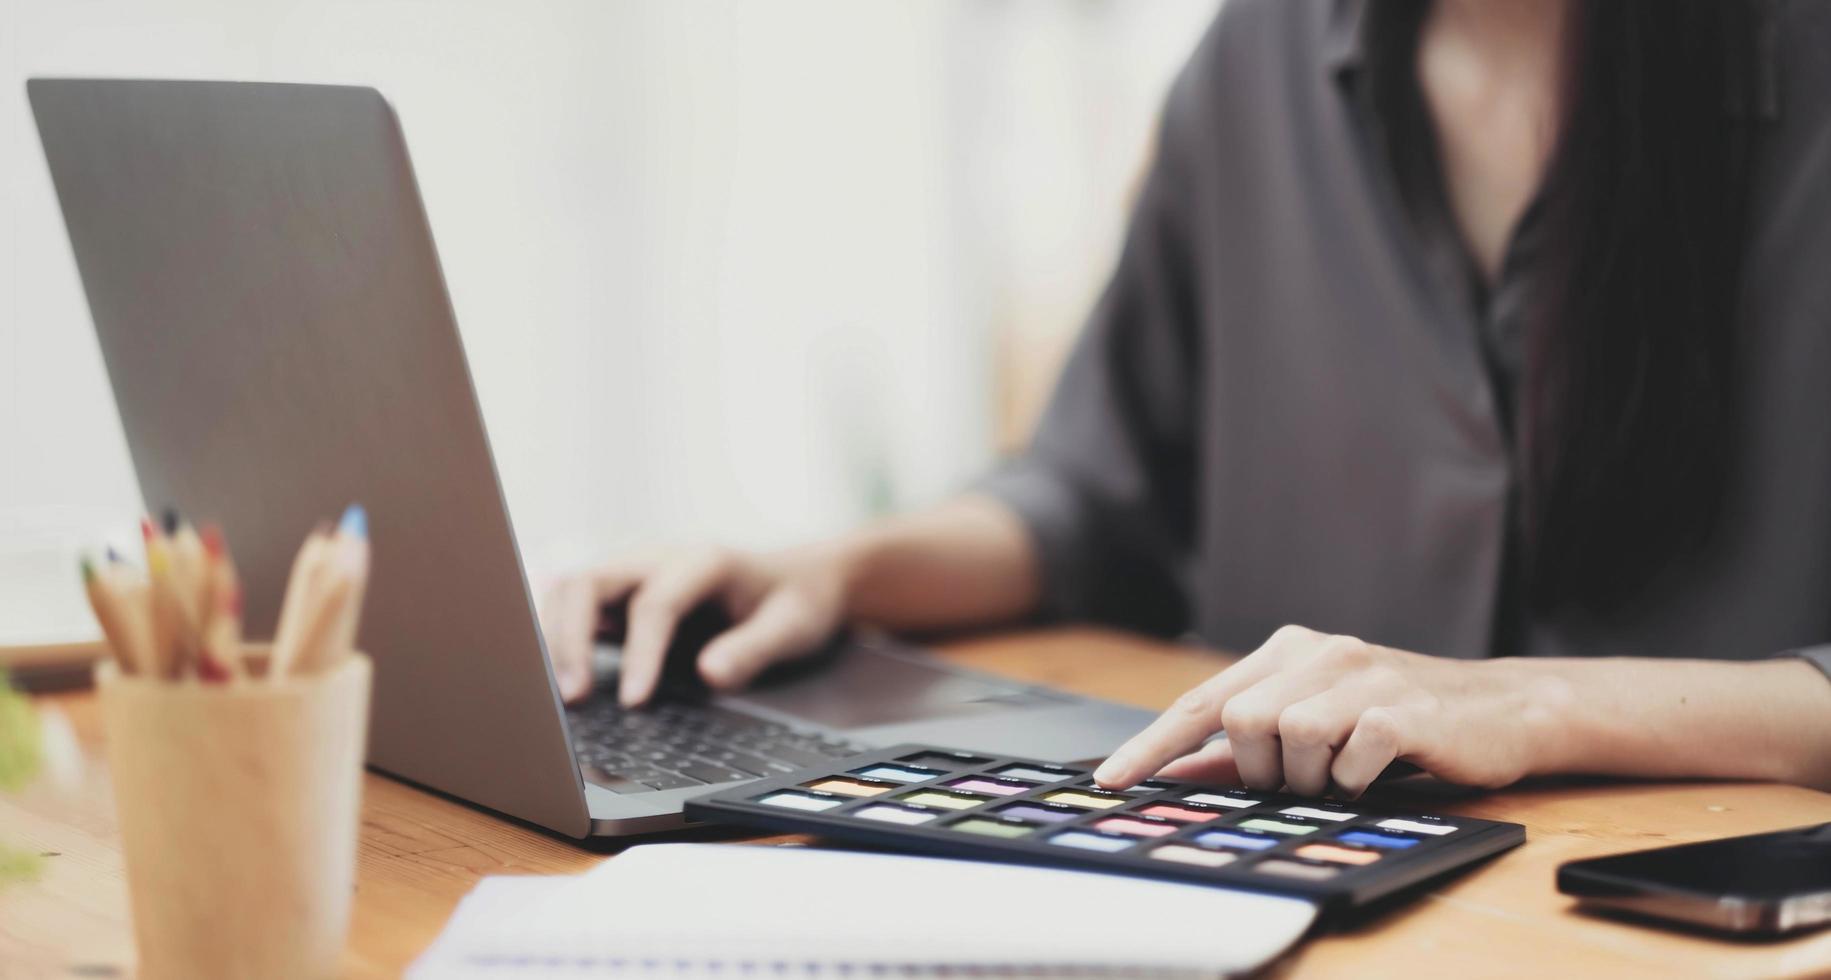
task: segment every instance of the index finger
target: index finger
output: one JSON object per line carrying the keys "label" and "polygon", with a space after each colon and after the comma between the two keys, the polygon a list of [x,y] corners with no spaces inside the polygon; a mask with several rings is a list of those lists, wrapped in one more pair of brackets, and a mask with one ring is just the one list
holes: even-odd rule
{"label": "index finger", "polygon": [[691,608],[723,590],[732,568],[732,559],[723,552],[707,552],[660,568],[639,586],[631,603],[620,678],[619,700],[626,707],[634,707],[647,701],[658,686],[670,644],[679,621]]}
{"label": "index finger", "polygon": [[539,605],[539,618],[547,652],[562,699],[570,703],[581,698],[589,691],[589,658],[583,647],[591,626],[585,621],[587,608],[586,583],[567,579],[552,586],[545,592]]}
{"label": "index finger", "polygon": [[589,693],[591,654],[601,606],[625,597],[642,580],[647,566],[631,562],[603,566],[588,572],[572,575],[555,583],[546,590],[539,604],[539,616],[549,656],[564,699],[573,701]]}
{"label": "index finger", "polygon": [[1210,736],[1221,729],[1221,714],[1228,701],[1277,669],[1274,653],[1293,642],[1288,630],[1280,630],[1258,650],[1181,695],[1174,704],[1137,735],[1128,740],[1095,770],[1094,778],[1102,787],[1125,789],[1159,772],[1168,763],[1194,751]]}

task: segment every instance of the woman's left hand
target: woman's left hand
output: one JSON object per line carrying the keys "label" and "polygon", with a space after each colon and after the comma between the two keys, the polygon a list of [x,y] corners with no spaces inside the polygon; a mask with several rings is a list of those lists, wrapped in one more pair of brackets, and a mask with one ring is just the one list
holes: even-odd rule
{"label": "woman's left hand", "polygon": [[[1489,787],[1507,785],[1535,771],[1543,741],[1556,733],[1548,719],[1558,698],[1569,696],[1564,684],[1505,660],[1460,661],[1412,653],[1293,626],[1280,629],[1259,649],[1180,697],[1162,716],[1116,751],[1095,773],[1100,785],[1122,789],[1154,775],[1226,783],[1313,796],[1329,792],[1355,798],[1394,760],[1404,760],[1453,783]],[[1203,743],[1222,730],[1228,739]]]}

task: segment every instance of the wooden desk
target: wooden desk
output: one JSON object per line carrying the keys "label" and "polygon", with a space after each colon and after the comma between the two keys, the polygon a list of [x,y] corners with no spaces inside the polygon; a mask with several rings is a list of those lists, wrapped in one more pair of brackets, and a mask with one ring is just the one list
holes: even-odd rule
{"label": "wooden desk", "polygon": [[[1296,976],[1553,976],[1581,974],[1744,977],[1831,974],[1831,931],[1775,944],[1744,944],[1674,934],[1578,915],[1553,888],[1553,868],[1564,860],[1636,848],[1771,830],[1831,820],[1831,795],[1774,784],[1616,784],[1541,785],[1424,804],[1458,814],[1523,822],[1530,832],[1527,844],[1376,919],[1319,934],[1284,966]],[[367,777],[359,854],[358,892],[347,966],[350,977],[396,976],[431,941],[461,896],[484,874],[579,873],[602,859],[606,848],[589,849],[372,774]],[[79,790],[62,796],[42,786],[19,798],[0,798],[0,841],[49,853],[41,880],[0,891],[0,976],[102,976],[131,972],[131,939],[118,839],[99,748],[101,734],[93,696],[77,692],[43,697],[70,715],[94,762]],[[996,637],[948,645],[943,655],[980,668],[1155,708],[1226,663],[1217,656],[1090,630]]]}

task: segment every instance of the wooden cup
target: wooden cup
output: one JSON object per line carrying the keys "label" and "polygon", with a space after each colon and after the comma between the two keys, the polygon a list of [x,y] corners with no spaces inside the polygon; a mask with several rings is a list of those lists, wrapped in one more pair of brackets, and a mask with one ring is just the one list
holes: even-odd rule
{"label": "wooden cup", "polygon": [[337,972],[348,929],[371,679],[370,660],[358,653],[326,673],[268,681],[262,678],[221,685],[157,680],[121,674],[113,662],[101,662],[96,673],[129,883],[141,978],[324,978]]}

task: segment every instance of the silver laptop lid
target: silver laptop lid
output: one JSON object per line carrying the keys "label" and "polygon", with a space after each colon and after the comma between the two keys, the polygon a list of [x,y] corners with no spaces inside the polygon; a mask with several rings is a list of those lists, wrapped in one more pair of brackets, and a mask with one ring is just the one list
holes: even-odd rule
{"label": "silver laptop lid", "polygon": [[368,88],[208,82],[33,79],[28,90],[146,504],[222,523],[245,573],[250,635],[269,636],[292,555],[312,524],[356,500],[368,507],[375,546],[373,580],[359,640],[377,668],[369,762],[393,774],[580,838],[589,830],[584,797],[427,221],[395,115],[380,94]]}

